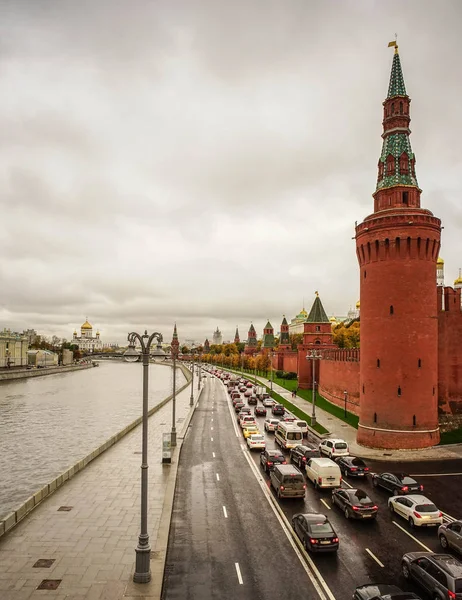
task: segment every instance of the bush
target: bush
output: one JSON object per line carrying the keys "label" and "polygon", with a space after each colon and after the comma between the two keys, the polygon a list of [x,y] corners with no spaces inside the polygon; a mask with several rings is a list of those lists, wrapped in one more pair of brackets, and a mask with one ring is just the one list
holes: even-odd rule
{"label": "bush", "polygon": [[276,373],[275,372],[277,378],[284,378],[285,372],[281,370],[277,370]]}
{"label": "bush", "polygon": [[288,380],[293,380],[297,379],[297,373],[293,372],[288,372],[284,374],[284,378]]}

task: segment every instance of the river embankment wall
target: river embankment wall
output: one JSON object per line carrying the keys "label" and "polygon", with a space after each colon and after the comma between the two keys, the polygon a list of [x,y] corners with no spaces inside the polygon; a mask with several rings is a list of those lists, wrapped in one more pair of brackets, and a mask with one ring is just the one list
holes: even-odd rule
{"label": "river embankment wall", "polygon": [[72,372],[86,369],[93,368],[92,362],[87,364],[71,365],[55,367],[47,367],[35,369],[8,370],[0,373],[0,382],[26,378],[42,376],[67,372]]}
{"label": "river embankment wall", "polygon": [[[94,450],[44,486],[31,496],[16,509],[1,520],[0,521],[0,538],[8,532],[27,516],[31,511],[76,474],[81,471],[92,461],[119,441],[142,422],[142,416],[140,416],[122,430],[108,439]],[[186,383],[175,391],[178,394],[191,384],[191,373],[182,363],[176,364],[182,371],[186,379]],[[173,394],[171,394],[149,410],[148,415],[150,417],[159,410],[173,398]],[[158,363],[170,367],[173,363],[165,361],[164,363]]]}

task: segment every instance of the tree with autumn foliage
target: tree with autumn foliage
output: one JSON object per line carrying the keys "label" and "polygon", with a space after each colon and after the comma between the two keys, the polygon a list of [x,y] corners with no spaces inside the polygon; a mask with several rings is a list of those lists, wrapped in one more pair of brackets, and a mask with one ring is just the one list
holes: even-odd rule
{"label": "tree with autumn foliage", "polygon": [[289,334],[289,340],[291,345],[291,349],[293,350],[297,350],[298,346],[303,343],[303,333],[297,333],[293,334]]}
{"label": "tree with autumn foliage", "polygon": [[333,328],[333,342],[340,348],[352,349],[353,348],[360,348],[360,321],[355,320],[345,326],[344,322],[337,325]]}

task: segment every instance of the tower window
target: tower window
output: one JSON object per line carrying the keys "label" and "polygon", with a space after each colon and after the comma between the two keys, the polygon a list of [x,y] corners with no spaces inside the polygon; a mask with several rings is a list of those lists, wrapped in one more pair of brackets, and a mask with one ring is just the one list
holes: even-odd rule
{"label": "tower window", "polygon": [[367,275],[367,271],[365,269],[364,273],[364,277],[365,279]]}
{"label": "tower window", "polygon": [[391,106],[391,114],[393,115],[395,111],[395,108],[394,101]]}
{"label": "tower window", "polygon": [[317,333],[318,332],[320,331],[320,326],[317,325],[315,329]]}
{"label": "tower window", "polygon": [[390,315],[393,315],[394,313],[394,309],[393,305],[390,305],[390,309],[389,309],[390,311]]}
{"label": "tower window", "polygon": [[363,395],[365,392],[365,387],[363,383],[362,389]]}
{"label": "tower window", "polygon": [[434,396],[435,394],[435,387],[433,387],[432,395]]}
{"label": "tower window", "polygon": [[380,368],[380,359],[377,359],[377,368]]}
{"label": "tower window", "polygon": [[374,416],[374,423],[377,423],[377,414],[375,411]]}
{"label": "tower window", "polygon": [[401,100],[400,105],[400,114],[403,114],[403,103]]}
{"label": "tower window", "polygon": [[409,193],[407,192],[403,192],[403,198],[402,196],[403,202],[403,204],[408,205],[409,199]]}
{"label": "tower window", "polygon": [[397,395],[400,396],[401,396],[401,388],[402,387],[398,386]]}
{"label": "tower window", "polygon": [[416,424],[416,415],[413,415],[413,425],[415,428]]}
{"label": "tower window", "polygon": [[418,368],[422,368],[421,367],[422,362],[420,358],[418,360]]}

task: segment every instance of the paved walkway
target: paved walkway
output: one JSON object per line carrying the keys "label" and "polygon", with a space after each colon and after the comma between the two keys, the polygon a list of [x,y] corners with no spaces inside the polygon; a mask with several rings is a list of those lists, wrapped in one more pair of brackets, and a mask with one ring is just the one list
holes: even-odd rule
{"label": "paved walkway", "polygon": [[[317,422],[323,426],[331,433],[331,437],[343,439],[348,442],[352,454],[359,457],[379,460],[396,461],[418,461],[429,460],[458,459],[462,458],[462,444],[439,446],[427,449],[417,450],[388,450],[367,448],[356,443],[356,438],[357,430],[340,419],[320,408],[316,406],[316,416]],[[273,390],[309,415],[311,415],[312,408],[312,404],[298,396],[296,398],[292,398],[291,392],[277,384],[273,383]],[[260,382],[270,387],[270,383],[267,378],[260,377],[256,377]],[[254,380],[253,376],[246,375],[249,379]]]}
{"label": "paved walkway", "polygon": [[[8,534],[0,539],[0,600],[22,600],[50,598],[54,600],[112,600],[150,598],[160,598],[165,553],[167,546],[171,507],[169,496],[173,497],[179,450],[174,453],[172,465],[161,465],[162,433],[170,431],[172,406],[170,401],[149,419],[149,505],[148,526],[153,559],[151,563],[153,579],[150,584],[134,584],[131,579],[134,571],[135,551],[140,529],[140,495],[141,427],[138,427],[94,461],[40,505]],[[176,399],[176,426],[180,446],[191,414],[189,403],[190,389],[189,385]],[[36,590],[43,580],[59,580],[56,591]],[[52,561],[51,566],[37,566],[37,561]]]}

